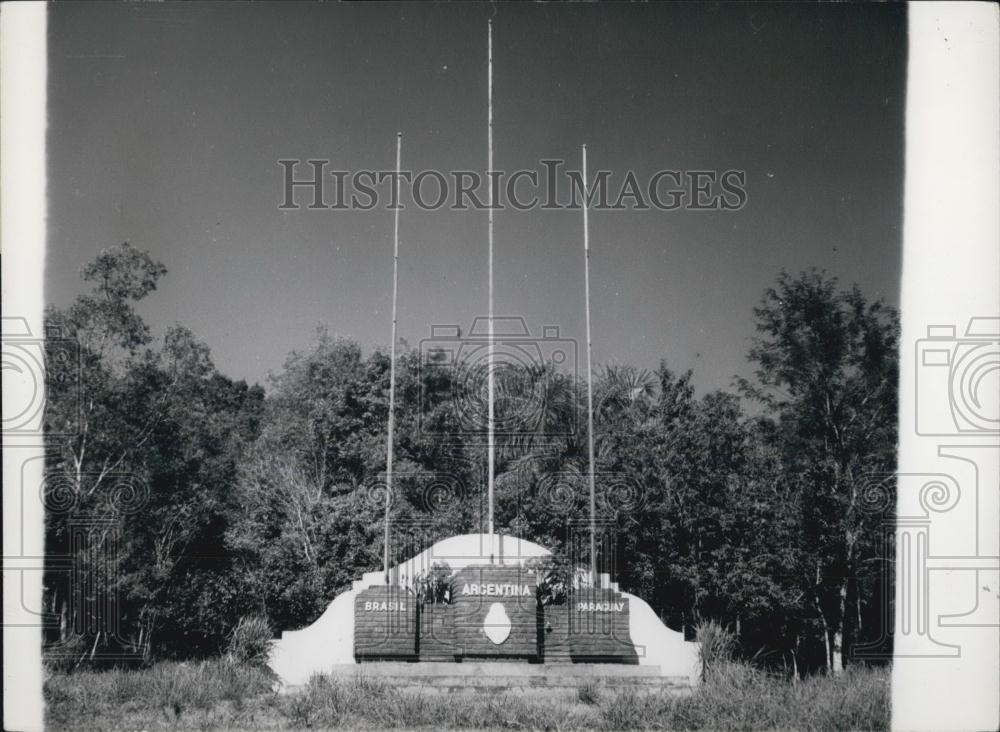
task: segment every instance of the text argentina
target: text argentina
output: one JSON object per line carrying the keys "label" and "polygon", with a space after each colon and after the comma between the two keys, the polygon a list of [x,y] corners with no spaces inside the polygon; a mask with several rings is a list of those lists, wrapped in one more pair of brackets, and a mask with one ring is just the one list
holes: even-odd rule
{"label": "text argentina", "polygon": [[497,584],[493,583],[477,584],[464,584],[460,594],[467,595],[504,596],[512,596],[516,597],[527,596],[531,596],[532,592],[527,584]]}

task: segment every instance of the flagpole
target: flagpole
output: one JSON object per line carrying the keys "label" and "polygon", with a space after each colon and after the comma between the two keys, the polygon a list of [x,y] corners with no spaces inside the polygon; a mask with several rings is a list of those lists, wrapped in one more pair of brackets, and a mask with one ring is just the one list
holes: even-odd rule
{"label": "flagpole", "polygon": [[589,500],[590,522],[590,554],[591,578],[593,585],[597,587],[596,530],[596,513],[593,409],[591,320],[590,313],[590,276],[589,269],[590,257],[589,238],[587,156],[587,147],[585,143],[582,147],[583,207],[583,218],[585,261],[585,281],[587,364],[588,449],[589,453]]}
{"label": "flagpole", "polygon": [[489,202],[488,215],[488,400],[488,516],[487,526],[489,536],[490,564],[494,562],[494,495],[495,473],[495,426],[494,422],[495,408],[494,359],[494,268],[493,264],[494,230],[493,141],[493,48],[492,19],[488,23],[488,162],[487,169]]}
{"label": "flagpole", "polygon": [[393,269],[392,314],[390,357],[390,374],[386,472],[386,487],[384,529],[384,576],[386,585],[390,584],[389,569],[390,518],[392,495],[394,428],[396,344],[397,322],[398,266],[399,250],[399,214],[400,210],[399,193],[399,184],[401,168],[401,132],[397,132],[396,149],[396,174],[393,182],[394,190],[393,201],[395,205],[394,218],[394,246]]}

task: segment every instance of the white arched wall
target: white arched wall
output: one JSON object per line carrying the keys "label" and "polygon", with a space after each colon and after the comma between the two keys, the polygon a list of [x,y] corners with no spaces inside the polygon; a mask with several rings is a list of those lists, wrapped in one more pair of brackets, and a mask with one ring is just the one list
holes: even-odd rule
{"label": "white arched wall", "polygon": [[683,632],[675,631],[664,625],[650,606],[641,598],[626,592],[621,592],[629,601],[629,633],[639,658],[639,665],[658,666],[662,676],[679,677],[687,677],[692,687],[699,682],[701,674],[699,643],[685,641]]}

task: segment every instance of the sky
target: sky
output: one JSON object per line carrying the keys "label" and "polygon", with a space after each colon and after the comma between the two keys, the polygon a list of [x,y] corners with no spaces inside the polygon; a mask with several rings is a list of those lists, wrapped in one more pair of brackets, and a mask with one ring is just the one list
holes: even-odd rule
{"label": "sky", "polygon": [[[751,373],[745,357],[754,333],[752,309],[781,271],[820,267],[870,296],[899,304],[906,34],[905,8],[895,4],[620,4],[168,3],[64,3],[49,5],[49,70],[47,302],[64,306],[85,289],[78,270],[104,247],[127,241],[165,263],[168,273],[139,310],[156,335],[179,321],[209,345],[218,368],[231,377],[261,382],[281,367],[290,350],[308,348],[319,323],[372,349],[390,342],[393,214],[387,210],[283,210],[283,159],[326,159],[331,170],[392,169],[397,131],[402,133],[404,169],[486,171],[487,18],[494,23],[494,138],[496,169],[540,169],[542,159],[565,159],[567,168],[580,169],[580,144],[587,143],[590,168],[610,170],[618,185],[630,170],[643,182],[659,170],[745,170],[747,203],[738,211],[660,210],[590,211],[593,355],[595,363],[692,369],[698,389],[730,388],[734,375]],[[484,211],[418,210],[404,194],[400,222],[399,336],[415,347],[438,325],[468,326],[487,309],[487,217]],[[580,210],[504,210],[495,212],[495,314],[523,318],[534,336],[551,324],[584,347],[583,224]]]}

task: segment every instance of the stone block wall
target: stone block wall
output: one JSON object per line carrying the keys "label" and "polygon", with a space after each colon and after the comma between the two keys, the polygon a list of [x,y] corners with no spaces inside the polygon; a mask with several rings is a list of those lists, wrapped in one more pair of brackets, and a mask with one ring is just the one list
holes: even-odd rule
{"label": "stone block wall", "polygon": [[537,608],[535,575],[519,566],[486,565],[465,567],[452,578],[451,603],[417,605],[415,597],[399,586],[376,587],[360,591],[355,600],[355,657],[359,660],[424,660],[447,661],[496,659],[556,662],[596,662],[635,664],[639,662],[629,631],[629,599],[613,589],[578,588],[561,604]]}
{"label": "stone block wall", "polygon": [[417,610],[414,596],[399,586],[384,586],[365,589],[357,593],[355,600],[354,656],[359,660],[417,660],[417,645],[416,624]]}

